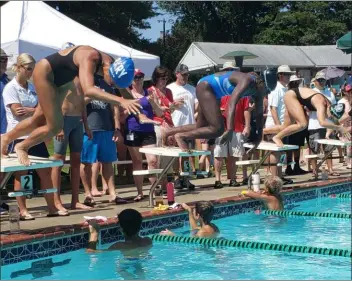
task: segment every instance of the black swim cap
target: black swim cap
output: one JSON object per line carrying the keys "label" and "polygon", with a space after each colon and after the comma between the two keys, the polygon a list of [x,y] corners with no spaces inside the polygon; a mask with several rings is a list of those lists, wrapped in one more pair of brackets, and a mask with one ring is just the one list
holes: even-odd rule
{"label": "black swim cap", "polygon": [[261,79],[264,81],[266,89],[270,92],[274,90],[276,88],[277,82],[277,70],[275,69],[271,68],[263,71],[261,75]]}

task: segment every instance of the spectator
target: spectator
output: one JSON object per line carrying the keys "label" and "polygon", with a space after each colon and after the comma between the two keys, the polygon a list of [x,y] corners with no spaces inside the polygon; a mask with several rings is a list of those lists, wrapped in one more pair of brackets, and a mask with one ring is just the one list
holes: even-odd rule
{"label": "spectator", "polygon": [[[198,104],[195,91],[195,87],[188,84],[189,75],[189,71],[188,66],[181,64],[176,67],[175,73],[176,77],[176,81],[166,86],[172,91],[174,102],[182,104],[180,107],[175,109],[172,114],[172,119],[175,127],[183,126],[193,124],[195,124],[195,115]],[[175,189],[181,189],[186,188],[193,189],[196,187],[192,184],[191,184],[187,178],[179,177],[175,180]],[[189,160],[191,164],[192,171],[195,172],[195,158],[191,157]],[[179,163],[179,167],[181,173],[184,165],[185,158],[180,158]],[[191,139],[188,143],[189,149],[195,149],[195,141]]]}
{"label": "spectator", "polygon": [[[33,84],[28,81],[32,76],[35,65],[35,60],[30,54],[23,53],[18,56],[17,60],[12,69],[17,75],[4,87],[3,96],[6,113],[7,125],[7,132],[12,130],[19,122],[32,116],[38,104],[38,99]],[[48,189],[53,188],[51,177],[51,168],[37,169],[36,171],[40,178],[41,185],[41,189]],[[54,200],[54,194],[50,193],[44,195],[49,209],[48,217],[59,216],[68,216],[67,212],[59,210],[55,207]],[[34,220],[34,217],[27,210],[25,197],[21,196],[16,197],[20,211],[20,220]],[[42,142],[34,146],[29,149],[29,155],[46,158],[50,156],[44,142]],[[24,170],[25,171],[18,171],[14,173],[14,190],[17,191],[21,189],[21,176],[26,175],[28,171]],[[28,136],[24,136],[10,144],[9,151],[14,153],[14,148],[16,144],[21,142]]]}
{"label": "spectator", "polygon": [[[5,86],[9,81],[7,76],[5,72],[6,72],[7,68],[8,58],[9,57],[3,49],[0,49],[1,50],[0,57],[0,135],[1,135],[6,132],[7,124],[5,108],[3,100],[3,90]],[[0,212],[5,212],[8,210],[8,206],[6,203],[2,203],[0,208]],[[0,172],[0,180],[1,182],[4,176],[4,173]]]}
{"label": "spectator", "polygon": [[[156,142],[157,142],[154,124],[148,123],[142,123],[138,117],[134,115],[129,115],[126,110],[124,115],[128,115],[126,119],[124,131],[125,132],[124,141],[131,155],[133,170],[142,170],[142,154],[138,151],[142,147],[156,147]],[[158,117],[162,116],[162,112],[155,102],[153,95],[149,95],[148,91],[143,88],[144,76],[146,75],[139,69],[135,69],[134,79],[131,86],[131,95],[133,99],[138,99],[142,107],[141,113],[149,119],[153,119],[153,109]],[[135,175],[134,179],[137,189],[138,195],[133,199],[137,202],[144,198],[143,191],[143,175]],[[149,170],[157,168],[157,159],[156,155],[146,154],[146,158],[148,163],[148,168]],[[152,185],[156,179],[155,175],[148,178]]]}
{"label": "spectator", "polygon": [[[290,76],[295,72],[291,70],[288,65],[282,65],[278,67],[277,78],[278,82],[275,89],[270,94],[268,98],[268,112],[266,121],[265,125],[264,134],[266,134],[264,138],[267,141],[272,141],[272,139],[275,134],[267,134],[267,130],[277,125],[280,125],[284,123],[284,119],[286,107],[284,101],[284,96],[287,90],[287,85],[289,82]],[[269,157],[269,163],[272,164],[270,168],[271,174],[275,176],[279,176],[283,180],[285,184],[291,184],[293,180],[287,179],[282,177],[282,170],[281,166],[276,166],[279,162],[281,155],[280,153],[271,153]],[[287,142],[287,138],[284,142]]]}
{"label": "spectator", "polygon": [[[100,167],[96,162],[102,162],[102,177],[108,188],[111,201],[121,205],[127,201],[117,196],[115,189],[113,162],[117,160],[117,154],[115,142],[122,141],[122,136],[120,131],[119,112],[118,106],[110,105],[106,102],[94,100],[86,97],[88,126],[93,131],[93,137],[91,140],[86,131],[83,137],[83,145],[81,155],[81,177],[85,192],[85,199],[84,204],[91,207],[96,204],[93,197],[102,195],[97,188],[97,180],[96,175],[99,175]],[[114,95],[113,89],[107,84],[103,78],[95,76],[95,86]]]}
{"label": "spectator", "polygon": [[[62,106],[62,112],[64,119],[64,126],[60,133],[53,138],[54,146],[54,159],[65,161],[66,157],[67,146],[69,145],[70,149],[70,168],[71,178],[70,178],[72,190],[71,209],[89,209],[90,207],[79,202],[80,172],[80,156],[82,148],[83,138],[83,124],[86,132],[90,140],[92,137],[92,133],[88,127],[86,107],[84,100],[84,94],[80,91],[79,78],[74,78],[73,87],[68,91]],[[60,198],[61,174],[62,166],[52,168],[52,178],[54,186],[58,187],[58,192],[54,194],[55,204],[58,209],[64,211],[68,212],[63,206]]]}
{"label": "spectator", "polygon": [[[246,139],[250,133],[250,117],[251,115],[249,111],[249,97],[244,98],[240,99],[236,106],[236,112],[234,125],[233,129],[235,133],[230,143],[221,145],[220,142],[221,137],[217,138],[215,142],[214,154],[215,160],[214,158],[215,173],[216,179],[215,183],[214,188],[221,188],[224,186],[221,182],[221,172],[223,157],[226,157],[226,162],[228,173],[227,177],[231,180],[229,186],[241,186],[236,180],[236,175],[237,167],[235,163],[236,159],[244,156],[245,150],[243,145]],[[230,100],[231,96],[224,96],[221,100],[220,109],[225,113],[223,114],[225,121],[227,117],[227,112],[228,104]],[[243,181],[247,181],[247,170],[243,168]]]}
{"label": "spectator", "polygon": [[[321,126],[319,123],[316,110],[309,112],[309,122],[308,126],[309,138],[309,145],[311,152],[315,154],[319,154],[321,146],[314,140],[321,139],[325,139],[327,131],[327,129]],[[323,94],[332,105],[336,104],[336,100],[334,95],[330,91],[330,90],[325,87],[326,81],[324,73],[318,72],[315,77],[314,83],[315,87],[314,90]],[[328,168],[329,174],[333,176],[339,176],[339,174],[333,171],[332,159],[327,159],[326,161]],[[322,145],[324,153],[328,152],[333,148],[328,145]],[[312,168],[314,173],[317,161],[315,159],[311,159]],[[333,136],[330,137],[333,138]]]}
{"label": "spectator", "polygon": [[[154,110],[154,120],[160,122],[161,126],[154,126],[155,131],[156,135],[156,146],[161,148],[162,144],[162,136],[163,130],[174,126],[171,115],[175,108],[180,108],[182,105],[182,103],[174,103],[172,93],[170,89],[166,88],[166,85],[169,79],[170,74],[168,69],[162,66],[157,66],[152,75],[153,86],[149,87],[148,90],[149,95],[153,95],[155,101],[162,110],[162,116],[158,117]],[[158,168],[165,168],[167,164],[170,160],[170,157],[160,156],[158,159]],[[166,177],[160,182],[164,191],[166,188]],[[176,145],[175,141],[170,140],[169,144],[175,143]],[[172,167],[168,172],[172,173]]]}

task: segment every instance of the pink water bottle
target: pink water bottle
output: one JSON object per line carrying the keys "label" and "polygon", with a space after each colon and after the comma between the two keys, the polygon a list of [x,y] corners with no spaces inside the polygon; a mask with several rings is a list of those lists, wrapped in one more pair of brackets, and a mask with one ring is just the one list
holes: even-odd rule
{"label": "pink water bottle", "polygon": [[174,184],[172,182],[168,182],[166,186],[167,190],[167,195],[168,205],[173,205],[175,203],[174,188]]}

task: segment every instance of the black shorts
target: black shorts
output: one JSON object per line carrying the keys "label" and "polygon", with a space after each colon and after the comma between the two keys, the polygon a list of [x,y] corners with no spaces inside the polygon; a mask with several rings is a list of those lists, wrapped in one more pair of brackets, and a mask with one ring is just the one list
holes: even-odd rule
{"label": "black shorts", "polygon": [[[292,135],[288,136],[288,144],[291,145],[296,145],[300,147],[303,147],[305,143],[305,140],[309,139],[308,136],[308,129],[305,129]],[[307,142],[308,144],[308,141]]]}
{"label": "black shorts", "polygon": [[[48,152],[45,142],[42,142],[30,148],[28,152],[29,155],[39,157],[45,158],[49,158],[50,154]],[[21,142],[25,140],[23,139],[17,139],[9,145],[9,153],[15,153],[14,148],[16,144]]]}
{"label": "black shorts", "polygon": [[[127,140],[127,135],[125,132],[124,137],[124,143],[126,146],[135,147],[142,147],[144,146],[156,144],[156,136],[155,132],[141,132],[135,131],[131,133],[133,134],[133,140]],[[127,131],[126,131],[127,133],[129,132]]]}

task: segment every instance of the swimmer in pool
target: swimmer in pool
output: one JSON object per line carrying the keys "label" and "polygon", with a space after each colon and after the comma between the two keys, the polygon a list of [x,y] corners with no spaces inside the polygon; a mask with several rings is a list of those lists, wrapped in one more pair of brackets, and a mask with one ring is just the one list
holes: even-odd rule
{"label": "swimmer in pool", "polygon": [[[214,208],[213,204],[209,201],[200,201],[195,204],[195,208],[193,209],[186,204],[182,204],[182,206],[189,214],[190,229],[193,236],[198,237],[206,237],[215,238],[220,232],[217,226],[211,222],[214,212]],[[166,229],[159,234],[166,235],[175,235],[171,230]],[[200,225],[199,227],[198,222]]]}
{"label": "swimmer in pool", "polygon": [[250,191],[242,191],[241,194],[251,198],[260,200],[264,202],[268,210],[284,210],[284,206],[282,197],[280,193],[283,185],[283,182],[279,177],[275,176],[270,176],[268,177],[267,177],[264,183],[265,187],[265,190],[261,193]]}
{"label": "swimmer in pool", "polygon": [[117,242],[112,245],[106,250],[97,250],[96,247],[98,241],[99,235],[99,226],[95,220],[88,220],[90,234],[87,251],[89,253],[93,253],[98,252],[119,250],[123,254],[126,259],[133,260],[138,259],[147,255],[148,255],[149,250],[152,246],[152,240],[148,237],[143,237],[139,236],[139,232],[141,228],[142,221],[142,217],[140,213],[133,209],[124,209],[118,216],[118,221],[122,230],[125,240],[126,241],[121,242]]}
{"label": "swimmer in pool", "polygon": [[39,103],[32,117],[26,119],[21,122],[12,130],[1,136],[1,156],[6,158],[8,144],[24,135],[30,135],[27,139],[16,145],[15,149],[19,162],[24,165],[29,166],[28,150],[35,145],[51,138],[58,134],[63,127],[63,117],[61,108],[68,89],[72,88],[72,84],[75,77],[79,77],[79,82],[86,97],[107,102],[112,104],[119,105],[125,109],[130,113],[138,113],[141,107],[137,100],[128,100],[105,92],[94,86],[94,74],[102,75],[110,86],[114,82],[121,92],[130,85],[134,76],[134,64],[131,58],[121,57],[115,60],[111,56],[104,53],[89,46],[75,46],[60,51],[49,56],[41,60],[35,67],[33,74],[34,85],[39,99]]}
{"label": "swimmer in pool", "polygon": [[[188,151],[187,140],[200,139],[214,139],[221,136],[221,145],[232,141],[236,103],[242,98],[252,96],[256,103],[257,137],[254,141],[255,149],[259,144],[262,138],[263,126],[263,97],[275,88],[277,82],[275,70],[265,70],[261,78],[255,73],[244,73],[237,71],[223,71],[215,74],[209,75],[199,80],[196,90],[197,98],[199,102],[197,123],[194,125],[189,125],[172,128],[163,134],[163,146],[167,145],[167,137],[174,135],[179,147],[184,151]],[[222,97],[228,95],[232,95],[228,107],[227,128],[232,128],[224,132],[224,126],[219,104]]]}

